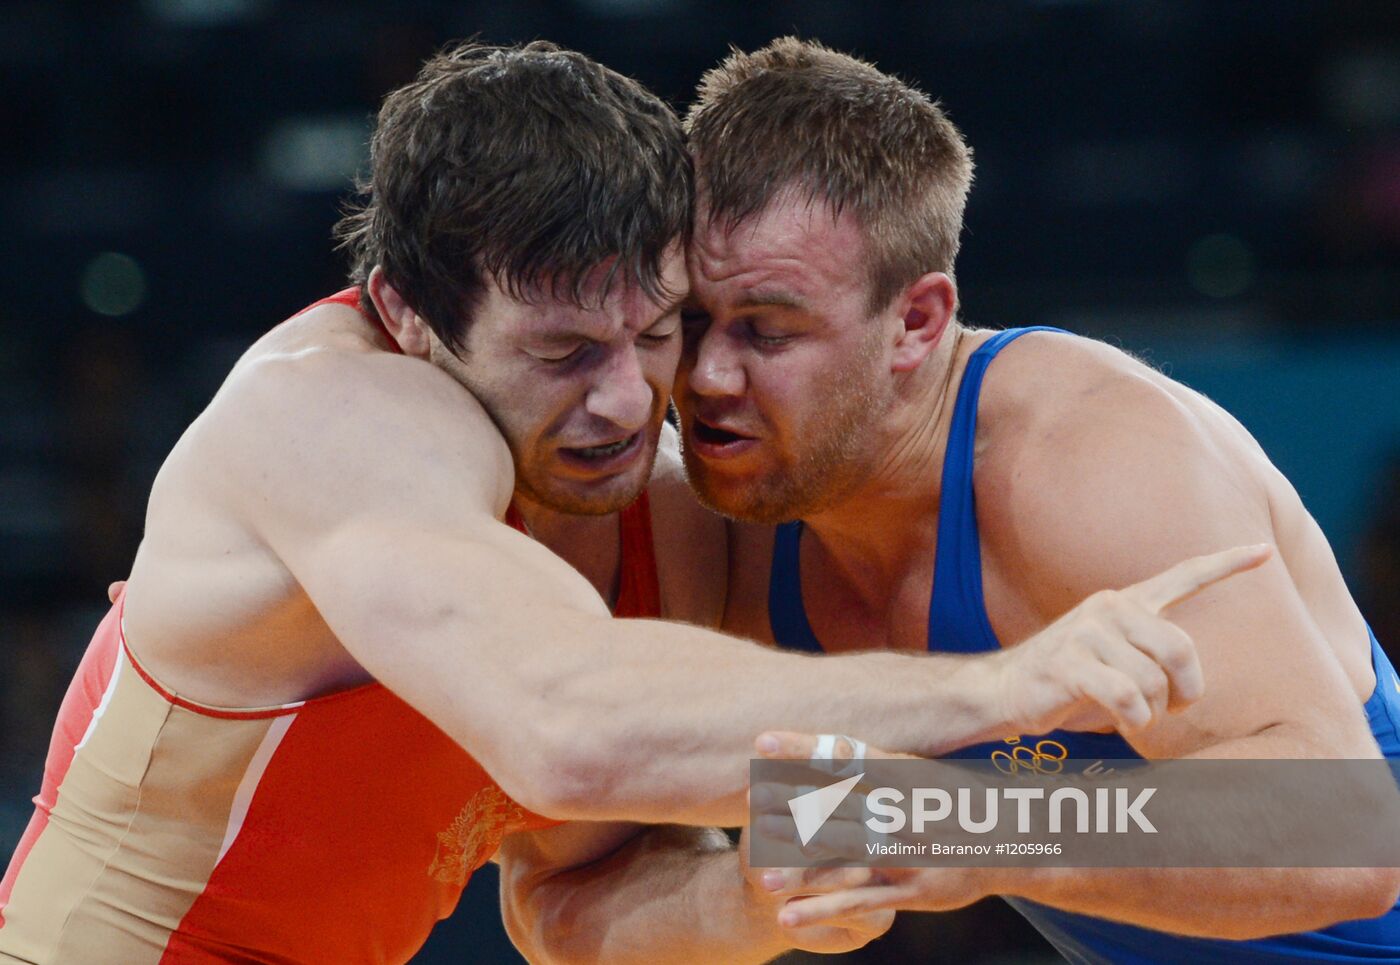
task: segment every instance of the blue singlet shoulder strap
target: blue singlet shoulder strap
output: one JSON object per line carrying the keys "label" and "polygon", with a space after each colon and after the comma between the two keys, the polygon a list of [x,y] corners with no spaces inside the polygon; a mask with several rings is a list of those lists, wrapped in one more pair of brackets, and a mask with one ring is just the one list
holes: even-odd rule
{"label": "blue singlet shoulder strap", "polygon": [[990,338],[972,353],[963,374],[956,399],[943,466],[939,503],[940,511],[933,586],[928,619],[928,649],[946,652],[978,652],[998,649],[1000,645],[987,620],[984,605],[979,544],[973,484],[974,448],[980,392],[987,367],[1003,348],[1024,334],[1036,331],[1062,331],[1045,325],[1004,330]]}
{"label": "blue singlet shoulder strap", "polygon": [[770,629],[777,643],[786,648],[819,653],[823,651],[809,623],[801,597],[800,557],[801,521],[780,524],[776,529],[770,573],[768,600]]}

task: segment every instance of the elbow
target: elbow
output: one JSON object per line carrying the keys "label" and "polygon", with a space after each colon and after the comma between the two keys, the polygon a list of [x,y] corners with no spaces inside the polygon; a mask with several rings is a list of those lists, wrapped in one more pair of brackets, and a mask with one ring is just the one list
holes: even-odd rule
{"label": "elbow", "polygon": [[507,933],[519,953],[532,965],[585,965],[597,961],[596,948],[591,955],[585,941],[579,940],[571,918],[568,886],[552,880],[548,874],[511,875],[508,862],[503,864],[502,913]]}
{"label": "elbow", "polygon": [[1371,868],[1367,869],[1351,869],[1345,902],[1346,917],[1338,920],[1366,919],[1377,918],[1390,912],[1400,900],[1400,868]]}
{"label": "elbow", "polygon": [[1400,868],[1350,868],[1346,869],[1319,869],[1319,878],[1312,883],[1315,887],[1303,890],[1299,894],[1310,894],[1316,909],[1326,919],[1306,925],[1309,930],[1320,929],[1345,921],[1377,918],[1388,913],[1400,898]]}
{"label": "elbow", "polygon": [[549,961],[545,956],[545,948],[536,940],[540,932],[536,927],[529,894],[522,895],[514,891],[508,893],[503,888],[502,899],[502,918],[506,933],[518,953],[528,962],[535,965]]}
{"label": "elbow", "polygon": [[520,955],[533,965],[559,965],[561,960],[550,946],[549,937],[551,933],[545,923],[547,913],[541,893],[544,889],[533,876],[512,875],[510,862],[502,862],[502,890],[501,899],[503,923],[508,936]]}
{"label": "elbow", "polygon": [[515,769],[511,786],[501,785],[518,804],[531,811],[556,821],[616,819],[617,774],[625,751],[608,738],[606,724],[585,722],[555,711],[548,711],[534,716],[519,745],[519,755],[526,765]]}
{"label": "elbow", "polygon": [[1270,915],[1255,920],[1235,919],[1222,923],[1222,927],[1211,936],[1233,940],[1251,940],[1289,933],[1321,930],[1346,921],[1378,918],[1388,913],[1400,899],[1400,868],[1330,868],[1311,870],[1289,882],[1287,890],[1300,902],[1276,916]]}

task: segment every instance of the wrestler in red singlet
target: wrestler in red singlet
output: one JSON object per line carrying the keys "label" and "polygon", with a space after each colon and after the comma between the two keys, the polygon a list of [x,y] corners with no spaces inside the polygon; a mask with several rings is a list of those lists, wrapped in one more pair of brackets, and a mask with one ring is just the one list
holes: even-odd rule
{"label": "wrestler in red singlet", "polygon": [[[377,682],[284,706],[238,709],[204,707],[169,691],[140,665],[141,641],[123,637],[120,598],[98,629],[61,706],[34,815],[0,886],[0,962],[106,961],[128,965],[189,962],[394,963],[409,961],[437,921],[451,914],[470,875],[490,858],[504,835],[553,823],[522,809],[499,788],[473,758],[421,715]],[[622,547],[616,616],[660,616],[659,591],[646,493],[620,514]],[[356,306],[358,293],[350,289],[325,300]],[[524,531],[513,505],[507,521]]]}

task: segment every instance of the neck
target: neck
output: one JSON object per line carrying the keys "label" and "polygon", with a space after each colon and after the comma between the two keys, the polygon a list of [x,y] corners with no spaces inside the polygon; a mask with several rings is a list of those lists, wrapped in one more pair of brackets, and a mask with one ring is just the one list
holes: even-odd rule
{"label": "neck", "polygon": [[517,491],[513,495],[514,504],[524,519],[532,537],[579,571],[610,605],[615,601],[618,589],[621,546],[617,513],[594,516],[567,513],[548,507]]}
{"label": "neck", "polygon": [[854,587],[870,584],[872,598],[879,587],[889,587],[912,568],[923,567],[935,547],[942,469],[957,388],[969,349],[961,327],[952,323],[932,356],[900,387],[879,446],[860,482],[833,505],[804,518],[804,525],[816,535],[826,556]]}

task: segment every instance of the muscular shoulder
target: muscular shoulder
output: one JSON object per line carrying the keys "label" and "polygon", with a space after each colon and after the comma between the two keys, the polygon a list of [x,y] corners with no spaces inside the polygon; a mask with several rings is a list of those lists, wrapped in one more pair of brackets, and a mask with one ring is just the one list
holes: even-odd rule
{"label": "muscular shoulder", "polygon": [[717,625],[724,608],[727,573],[727,539],[724,519],[700,505],[686,478],[676,431],[668,424],[663,427],[657,458],[649,488],[653,520],[653,529],[665,616],[711,626]]}
{"label": "muscular shoulder", "polygon": [[1143,579],[1186,557],[1269,538],[1269,503],[1258,474],[1261,456],[1245,431],[1213,403],[1109,345],[1073,336],[1033,332],[1009,346],[989,371],[979,418],[979,447],[976,483],[984,546],[1021,574],[1026,590],[1045,614],[1057,614],[1096,589],[1122,586]]}
{"label": "muscular shoulder", "polygon": [[310,516],[384,510],[387,495],[436,505],[444,513],[467,501],[494,513],[505,507],[513,481],[509,450],[478,402],[460,385],[429,363],[384,352],[311,347],[293,351],[255,351],[241,361],[181,445],[188,448],[200,482],[235,506],[256,515],[281,504],[288,511]]}

